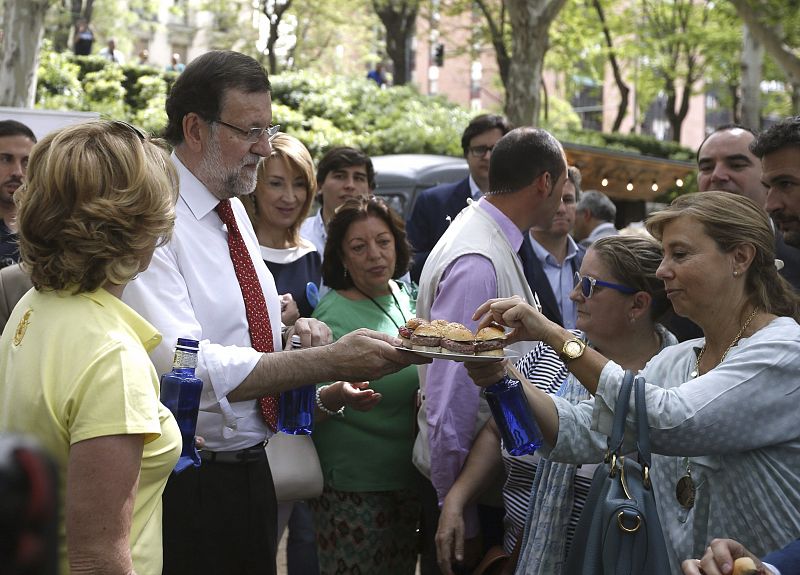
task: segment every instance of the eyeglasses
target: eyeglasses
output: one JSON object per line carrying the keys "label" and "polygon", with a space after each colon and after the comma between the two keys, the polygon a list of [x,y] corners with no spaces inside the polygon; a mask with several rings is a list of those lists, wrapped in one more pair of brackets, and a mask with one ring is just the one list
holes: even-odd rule
{"label": "eyeglasses", "polygon": [[575,272],[576,286],[580,284],[581,293],[584,298],[588,299],[592,297],[596,285],[598,286],[607,287],[628,295],[635,294],[638,290],[630,287],[603,281],[590,276],[582,276],[579,272]]}
{"label": "eyeglasses", "polygon": [[487,152],[492,152],[494,146],[489,146],[481,145],[479,146],[472,146],[468,148],[469,153],[474,157],[483,158]]}
{"label": "eyeglasses", "polygon": [[266,132],[268,141],[271,141],[278,133],[281,125],[271,125],[261,128],[251,128],[247,130],[218,119],[211,122],[217,123],[227,127],[244,136],[246,141],[250,143],[255,143],[259,141]]}

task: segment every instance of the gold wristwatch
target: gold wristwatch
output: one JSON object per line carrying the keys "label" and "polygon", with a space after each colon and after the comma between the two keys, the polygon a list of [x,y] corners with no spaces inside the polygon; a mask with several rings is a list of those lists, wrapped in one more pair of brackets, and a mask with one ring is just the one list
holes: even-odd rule
{"label": "gold wristwatch", "polygon": [[582,339],[575,337],[565,340],[559,355],[561,359],[565,364],[582,356],[586,347],[585,343]]}

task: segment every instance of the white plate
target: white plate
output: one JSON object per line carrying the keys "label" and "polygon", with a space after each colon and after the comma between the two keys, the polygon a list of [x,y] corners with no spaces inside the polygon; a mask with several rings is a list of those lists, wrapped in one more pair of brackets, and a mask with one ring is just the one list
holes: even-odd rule
{"label": "white plate", "polygon": [[420,351],[398,346],[395,345],[396,349],[414,353],[420,356],[433,359],[441,359],[450,360],[458,362],[471,362],[488,363],[500,361],[507,358],[514,358],[519,357],[517,353],[511,350],[505,350],[505,356],[480,356],[454,353],[452,352],[440,352]]}

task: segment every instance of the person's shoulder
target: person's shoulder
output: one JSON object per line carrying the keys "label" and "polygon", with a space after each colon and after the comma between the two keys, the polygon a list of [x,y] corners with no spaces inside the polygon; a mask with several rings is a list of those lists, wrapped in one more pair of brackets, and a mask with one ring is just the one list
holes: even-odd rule
{"label": "person's shoulder", "polygon": [[438,185],[428,188],[420,192],[417,201],[421,199],[426,200],[441,199],[445,199],[448,195],[465,186],[468,191],[469,187],[469,178],[464,179],[456,182],[438,184]]}

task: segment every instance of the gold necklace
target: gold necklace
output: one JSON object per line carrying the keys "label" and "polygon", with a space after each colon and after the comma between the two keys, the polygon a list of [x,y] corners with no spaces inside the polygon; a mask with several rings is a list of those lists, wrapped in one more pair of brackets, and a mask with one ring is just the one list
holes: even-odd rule
{"label": "gold necklace", "polygon": [[[719,362],[722,363],[730,350],[736,345],[749,325],[756,315],[758,311],[758,307],[754,309],[723,354]],[[705,343],[697,357],[694,370],[689,374],[693,378],[699,376],[699,365],[706,349],[706,345]]]}

